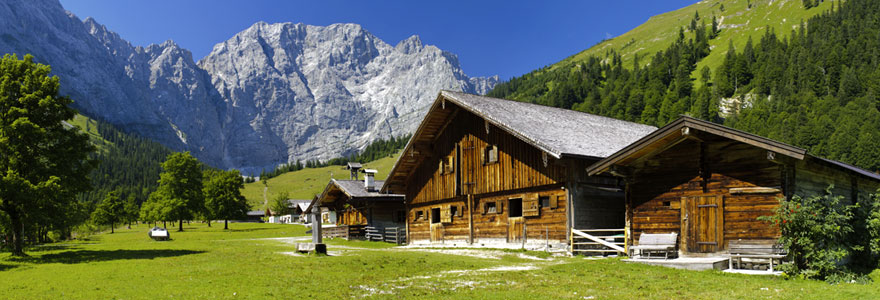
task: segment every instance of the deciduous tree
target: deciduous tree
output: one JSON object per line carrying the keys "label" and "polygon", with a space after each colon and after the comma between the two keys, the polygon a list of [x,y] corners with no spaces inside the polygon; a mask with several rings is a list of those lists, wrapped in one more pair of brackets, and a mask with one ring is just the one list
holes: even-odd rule
{"label": "deciduous tree", "polygon": [[209,220],[215,218],[224,220],[224,229],[228,229],[228,220],[243,217],[245,216],[250,207],[246,199],[241,193],[243,186],[243,182],[241,174],[235,170],[230,171],[214,171],[206,172],[206,176],[207,181],[204,188],[206,215]]}
{"label": "deciduous tree", "polygon": [[76,206],[75,195],[91,188],[86,175],[94,168],[95,162],[88,159],[88,154],[95,150],[89,143],[88,136],[75,127],[69,126],[65,121],[72,119],[76,112],[70,106],[72,99],[58,95],[60,85],[58,76],[49,76],[51,68],[45,65],[34,63],[32,55],[26,55],[21,61],[14,55],[6,54],[0,61],[0,210],[7,215],[12,234],[12,255],[23,256],[23,233],[25,226],[34,226],[36,222],[45,221],[41,214],[50,214],[49,218],[66,219],[65,214],[54,214],[63,208]]}

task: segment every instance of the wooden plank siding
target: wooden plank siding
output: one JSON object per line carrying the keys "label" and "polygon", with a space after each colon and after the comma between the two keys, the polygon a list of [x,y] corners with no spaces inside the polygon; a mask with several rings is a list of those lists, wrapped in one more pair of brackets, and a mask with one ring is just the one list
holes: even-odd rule
{"label": "wooden plank siding", "polygon": [[[543,152],[495,126],[489,125],[482,118],[461,110],[436,138],[430,150],[432,157],[421,164],[410,178],[406,193],[409,210],[408,220],[410,241],[429,240],[433,242],[466,242],[470,239],[469,209],[473,214],[473,238],[478,242],[485,239],[510,240],[511,235],[508,216],[509,198],[522,198],[527,205],[535,197],[554,197],[556,208],[540,207],[536,215],[523,217],[528,239],[548,239],[562,241],[567,239],[566,217],[567,209],[567,192],[562,188],[566,173],[566,165],[548,155],[545,167]],[[450,222],[431,225],[431,209],[447,210],[454,205],[461,214],[452,216]],[[483,213],[481,207],[485,201],[498,202],[500,213]],[[493,146],[497,148],[497,162],[486,162],[485,151]],[[454,167],[453,172],[445,172],[444,163],[448,164],[450,158]],[[468,207],[467,195],[473,195],[474,207]],[[523,207],[525,214],[536,214],[528,211],[529,207]],[[416,220],[419,210],[423,217]]]}
{"label": "wooden plank siding", "polygon": [[[767,194],[730,194],[730,188],[765,187],[778,187],[782,185],[780,166],[767,158],[766,151],[749,145],[707,136],[701,141],[688,139],[644,161],[634,175],[629,187],[629,193],[632,203],[632,240],[636,242],[642,233],[663,233],[676,232],[680,234],[680,249],[686,252],[691,249],[711,252],[726,249],[726,242],[732,239],[759,239],[776,238],[780,235],[778,229],[765,222],[756,220],[759,216],[772,215],[783,195],[781,191]],[[683,231],[682,200],[702,196],[721,196],[723,231],[717,249],[700,247],[693,243],[689,245]]]}

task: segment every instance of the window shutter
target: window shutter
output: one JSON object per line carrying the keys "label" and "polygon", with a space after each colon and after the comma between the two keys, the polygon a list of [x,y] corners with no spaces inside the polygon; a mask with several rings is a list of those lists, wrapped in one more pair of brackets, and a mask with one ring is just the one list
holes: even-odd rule
{"label": "window shutter", "polygon": [[496,200],[496,213],[500,214],[503,213],[503,207],[504,201],[502,200]]}
{"label": "window shutter", "polygon": [[487,212],[487,208],[488,210],[487,206],[488,202],[483,202],[481,206],[482,208],[482,212],[481,212],[484,216]]}
{"label": "window shutter", "polygon": [[538,199],[540,198],[537,193],[526,194],[522,201],[523,210],[522,215],[525,217],[532,217],[539,216],[540,212],[540,208]]}
{"label": "window shutter", "polygon": [[558,203],[560,196],[556,195],[550,197],[550,208],[553,209],[557,208],[558,207]]}
{"label": "window shutter", "polygon": [[465,207],[465,206],[461,205],[463,206],[458,206],[458,209],[456,211],[456,217],[462,217],[463,213],[464,212],[462,212]]}
{"label": "window shutter", "polygon": [[494,163],[498,161],[498,147],[493,145],[489,151],[489,161],[490,163]]}
{"label": "window shutter", "polygon": [[451,213],[451,207],[450,205],[446,205],[442,207],[441,212],[441,223],[450,223],[452,222]]}

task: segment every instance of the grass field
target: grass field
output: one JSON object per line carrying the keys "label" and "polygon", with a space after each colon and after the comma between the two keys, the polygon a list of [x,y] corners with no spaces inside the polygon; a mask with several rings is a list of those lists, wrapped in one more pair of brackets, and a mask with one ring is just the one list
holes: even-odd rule
{"label": "grass field", "polygon": [[122,229],[113,234],[101,234],[82,241],[54,244],[28,249],[30,257],[22,259],[11,258],[7,253],[0,253],[0,297],[7,299],[170,299],[336,299],[340,298],[443,299],[700,299],[757,298],[791,299],[880,299],[880,271],[874,271],[872,284],[828,284],[824,282],[729,274],[713,271],[687,271],[627,263],[614,259],[588,259],[580,257],[549,257],[544,253],[493,250],[416,249],[393,247],[387,243],[329,240],[330,256],[305,256],[292,254],[294,239],[306,239],[303,226],[294,225],[233,223],[228,231],[223,231],[221,226],[207,227],[202,224],[185,225],[185,232],[171,232],[173,240],[169,242],[154,242],[147,238],[145,224],[130,230]]}
{"label": "grass field", "polygon": [[[700,85],[699,72],[703,66],[708,66],[714,71],[723,61],[731,40],[737,49],[741,50],[750,36],[756,44],[767,27],[773,28],[778,36],[787,36],[797,25],[813,16],[830,9],[832,1],[824,1],[816,7],[805,10],[801,0],[706,0],[677,10],[654,16],[641,25],[621,35],[602,42],[563,60],[555,65],[564,65],[584,61],[591,56],[603,57],[610,50],[614,50],[621,54],[625,67],[632,67],[632,61],[636,53],[641,56],[641,64],[648,64],[654,54],[669,47],[677,37],[681,27],[687,28],[697,11],[701,18],[700,25],[703,20],[710,26],[713,14],[719,21],[721,32],[717,37],[710,41],[711,54],[699,62],[692,77],[696,79],[695,84]],[[725,7],[722,12],[721,5]],[[751,8],[747,7],[751,2]]]}
{"label": "grass field", "polygon": [[[330,166],[321,168],[309,168],[297,171],[286,173],[268,180],[267,198],[270,202],[274,196],[282,192],[288,192],[291,199],[302,199],[311,200],[315,194],[321,193],[328,183],[331,177],[335,179],[349,179],[349,171],[344,169],[343,166]],[[252,183],[247,183],[242,191],[242,193],[255,210],[260,210],[265,208],[263,205],[263,194],[264,186],[260,181]],[[365,168],[378,169],[376,180],[383,180],[387,177],[399,154],[395,155],[364,164]],[[362,173],[360,178],[364,178]]]}

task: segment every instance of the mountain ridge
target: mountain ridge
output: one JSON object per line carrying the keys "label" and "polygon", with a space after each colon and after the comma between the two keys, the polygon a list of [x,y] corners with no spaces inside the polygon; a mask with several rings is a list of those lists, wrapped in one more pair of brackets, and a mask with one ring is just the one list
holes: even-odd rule
{"label": "mountain ridge", "polygon": [[272,169],[276,165],[297,160],[345,156],[377,139],[406,134],[414,130],[420,115],[442,88],[483,94],[498,82],[497,77],[468,77],[461,69],[456,55],[431,45],[424,45],[416,35],[391,46],[357,24],[334,24],[327,26],[258,22],[215,46],[211,53],[196,62],[190,52],[172,41],[136,47],[92,18],[80,20],[54,0],[29,1],[11,0],[0,6],[0,52],[33,53],[38,61],[50,65],[62,81],[62,92],[71,96],[82,113],[108,122],[124,130],[153,139],[177,151],[190,151],[201,160],[216,167],[249,170]]}

